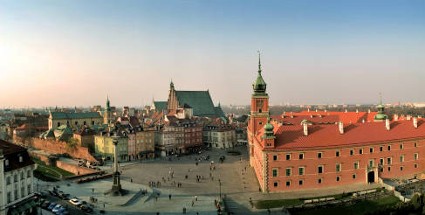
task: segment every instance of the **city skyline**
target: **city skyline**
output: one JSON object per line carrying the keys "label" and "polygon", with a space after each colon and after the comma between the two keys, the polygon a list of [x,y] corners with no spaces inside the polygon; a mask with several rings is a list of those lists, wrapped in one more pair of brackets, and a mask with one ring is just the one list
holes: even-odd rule
{"label": "city skyline", "polygon": [[273,104],[358,104],[379,102],[379,93],[383,94],[384,103],[425,101],[421,94],[425,89],[424,81],[425,25],[425,1],[328,1],[324,2],[304,1],[169,1],[59,1],[0,1],[0,107],[28,107],[81,106],[104,105],[108,94],[113,106],[140,106],[151,103],[152,99],[166,100],[171,79],[177,90],[209,90],[214,104],[235,105],[248,105],[258,66],[257,50],[261,51],[263,72]]}

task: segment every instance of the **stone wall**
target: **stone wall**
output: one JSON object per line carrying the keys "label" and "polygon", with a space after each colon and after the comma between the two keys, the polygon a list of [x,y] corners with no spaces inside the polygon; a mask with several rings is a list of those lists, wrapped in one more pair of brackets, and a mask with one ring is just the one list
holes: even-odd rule
{"label": "stone wall", "polygon": [[35,148],[54,154],[62,154],[66,153],[70,155],[70,156],[74,158],[85,159],[89,161],[96,161],[96,159],[89,153],[88,148],[77,146],[73,149],[69,149],[66,142],[51,140],[46,140],[37,138],[33,138],[31,142],[32,142],[31,145]]}
{"label": "stone wall", "polygon": [[57,161],[56,163],[57,167],[72,173],[76,175],[82,175],[89,174],[97,172],[97,170],[92,169],[78,166],[74,165],[61,161]]}

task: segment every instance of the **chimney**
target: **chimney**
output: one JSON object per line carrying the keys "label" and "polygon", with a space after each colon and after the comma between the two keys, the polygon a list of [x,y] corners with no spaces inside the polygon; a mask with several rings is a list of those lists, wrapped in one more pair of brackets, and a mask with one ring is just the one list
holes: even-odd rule
{"label": "chimney", "polygon": [[347,113],[348,111],[346,108],[344,112]]}
{"label": "chimney", "polygon": [[339,123],[338,121],[338,126],[339,132],[340,134],[344,134],[344,128],[343,123],[341,120]]}
{"label": "chimney", "polygon": [[411,119],[411,115],[407,115],[407,120],[410,121]]}
{"label": "chimney", "polygon": [[399,117],[398,114],[394,114],[393,119],[394,117],[394,121],[398,121]]}
{"label": "chimney", "polygon": [[315,112],[318,112],[318,109],[316,107]]}
{"label": "chimney", "polygon": [[310,109],[308,107],[307,112],[310,112]]}
{"label": "chimney", "polygon": [[356,109],[356,113],[359,113],[359,111],[360,110]]}
{"label": "chimney", "polygon": [[385,122],[385,126],[387,130],[390,130],[390,123],[389,119],[386,119]]}
{"label": "chimney", "polygon": [[372,110],[368,109],[368,113],[371,113],[371,111]]}
{"label": "chimney", "polygon": [[365,123],[365,119],[362,119],[362,123]]}
{"label": "chimney", "polygon": [[414,128],[418,128],[418,121],[417,117],[413,117],[413,124]]}
{"label": "chimney", "polygon": [[303,131],[305,136],[308,136],[308,123],[303,123]]}

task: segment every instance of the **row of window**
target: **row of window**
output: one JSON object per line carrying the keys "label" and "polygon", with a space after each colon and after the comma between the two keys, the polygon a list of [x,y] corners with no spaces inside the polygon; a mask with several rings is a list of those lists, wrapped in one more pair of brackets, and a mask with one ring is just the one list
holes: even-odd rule
{"label": "row of window", "polygon": [[[298,159],[301,160],[305,158],[305,154],[303,153],[299,153],[298,155]],[[291,160],[292,154],[289,153],[285,155],[285,159],[287,160]],[[323,152],[317,152],[317,158],[319,158],[319,159],[323,157]],[[340,157],[341,152],[338,150],[336,151],[335,152],[335,157]],[[358,149],[358,154],[360,154],[360,155],[364,153],[364,149],[363,148],[359,148],[361,149]],[[355,150],[354,149],[350,149],[350,156],[354,155],[355,154]],[[369,153],[374,153],[374,147],[370,147],[369,149]],[[384,151],[384,146],[380,146],[379,149],[380,153]],[[273,155],[273,159],[274,161],[278,160],[278,155]],[[387,148],[388,151],[391,151],[391,145],[388,145]],[[404,149],[404,148],[403,144],[400,144],[400,150]],[[417,147],[417,143],[415,141],[414,146],[415,147]]]}
{"label": "row of window", "polygon": [[[23,156],[19,154],[18,156],[19,162],[20,163],[22,163],[24,161],[24,157]],[[5,166],[8,167],[10,162],[9,163],[9,159],[5,159]]]}
{"label": "row of window", "polygon": [[[57,127],[60,127],[61,126],[61,122],[57,122]],[[91,125],[95,125],[95,121],[91,121]],[[83,121],[83,125],[87,125],[87,122],[85,121]],[[66,123],[69,127],[70,123],[68,120]],[[75,125],[78,125],[78,121],[75,121]]]}
{"label": "row of window", "polygon": [[[285,182],[286,186],[286,187],[290,187],[292,183],[292,182],[293,181],[289,180]],[[304,184],[304,180],[302,179],[300,180],[298,180],[298,185],[301,186]],[[341,180],[341,176],[337,176],[336,178],[336,182],[342,181]],[[322,180],[324,179],[320,178],[318,180],[317,178],[317,183],[320,184],[324,181]],[[274,182],[273,185],[274,187],[278,187],[279,186],[279,182]],[[352,177],[352,179],[356,179],[356,174],[353,174]]]}
{"label": "row of window", "polygon": [[[12,194],[9,190],[9,192],[7,192],[7,202],[8,204],[19,199],[18,190],[19,189],[15,189],[14,192],[14,197],[12,200]],[[32,193],[31,184],[28,184],[27,187],[27,192],[25,196],[25,187],[21,187],[20,199],[21,198],[22,198],[26,196],[26,195],[30,195]]]}
{"label": "row of window", "polygon": [[[285,176],[291,176],[292,174],[292,169],[293,168],[289,167],[285,169]],[[340,172],[342,169],[342,165],[341,163],[337,163],[336,165],[335,163],[335,170],[336,172]],[[298,175],[304,175],[305,171],[305,167],[298,167]],[[317,173],[319,173],[319,174],[324,172],[324,167],[323,165],[319,165],[317,168]],[[272,169],[272,175],[273,177],[277,177],[278,175],[278,170],[279,169],[276,168]],[[355,161],[353,165],[354,169],[359,169],[359,161]],[[369,162],[368,166],[370,167],[374,167],[374,160],[370,159]],[[387,164],[390,165],[392,164],[392,157],[388,157],[387,160]],[[380,158],[380,165],[384,165],[384,158]],[[400,161],[401,163],[404,162],[404,155],[400,156]],[[418,160],[418,153],[415,153],[414,156],[414,160]]]}
{"label": "row of window", "polygon": [[[298,180],[298,185],[302,186],[304,184],[304,180],[302,179],[300,180]],[[287,180],[289,181],[286,181],[286,187],[290,187],[291,185],[291,180]],[[341,176],[336,176],[335,181],[337,182],[341,181]],[[320,178],[318,180],[317,178],[317,183],[320,184],[324,181],[322,180],[324,179]],[[274,182],[274,187],[278,187],[279,186],[279,182]],[[356,179],[356,174],[352,174],[352,179]],[[403,171],[404,169],[404,167],[402,166],[400,166],[400,171]],[[387,169],[389,173],[391,171],[391,167],[389,167]],[[414,168],[416,168],[419,166],[416,164],[414,164]],[[384,169],[383,168],[379,170],[382,172],[383,172]]]}
{"label": "row of window", "polygon": [[[7,176],[6,179],[6,184],[9,185],[11,184],[11,176]],[[24,180],[25,178],[25,176],[24,171],[21,171],[20,174],[20,180]],[[14,182],[18,182],[18,174],[14,174],[13,176],[13,180]],[[31,170],[27,170],[27,178],[30,178],[32,176],[32,172]]]}

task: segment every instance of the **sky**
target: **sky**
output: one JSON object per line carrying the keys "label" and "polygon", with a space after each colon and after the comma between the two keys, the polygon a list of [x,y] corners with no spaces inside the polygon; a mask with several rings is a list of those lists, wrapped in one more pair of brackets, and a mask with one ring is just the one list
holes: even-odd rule
{"label": "sky", "polygon": [[325,0],[267,0],[125,0],[121,1],[101,0],[73,0],[66,1],[48,0],[26,1],[0,0],[0,108],[104,105],[108,95],[113,106],[139,106],[151,104],[152,100],[166,100],[171,79],[177,90],[209,90],[215,105],[219,102],[223,105],[249,105],[252,92],[252,83],[257,78],[258,58],[257,50],[261,50],[261,62],[271,104],[350,104],[377,103],[381,92],[385,103],[425,101],[425,1],[379,0]]}

